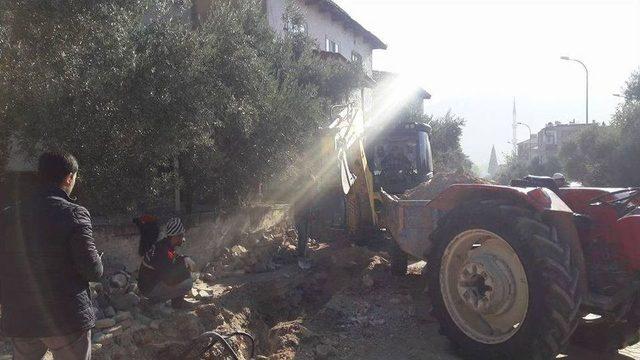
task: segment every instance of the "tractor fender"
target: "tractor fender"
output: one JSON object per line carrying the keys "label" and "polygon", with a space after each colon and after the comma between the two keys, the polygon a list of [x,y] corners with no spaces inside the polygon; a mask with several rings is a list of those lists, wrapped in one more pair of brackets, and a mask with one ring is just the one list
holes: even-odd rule
{"label": "tractor fender", "polygon": [[569,239],[570,249],[576,256],[581,274],[579,278],[579,290],[584,295],[587,290],[586,268],[581,243],[574,220],[574,212],[558,195],[548,188],[525,188],[494,185],[472,184],[457,184],[449,187],[428,204],[432,208],[445,213],[469,201],[493,199],[502,199],[510,201],[515,204],[529,208],[539,213],[545,222],[555,227],[559,236]]}
{"label": "tractor fender", "polygon": [[473,184],[456,184],[448,187],[430,202],[430,207],[446,212],[451,210],[464,203],[475,200],[490,199],[499,199],[510,200],[517,204],[531,208],[539,212],[560,212],[573,214],[573,212],[556,193],[546,188],[525,188],[495,185]]}

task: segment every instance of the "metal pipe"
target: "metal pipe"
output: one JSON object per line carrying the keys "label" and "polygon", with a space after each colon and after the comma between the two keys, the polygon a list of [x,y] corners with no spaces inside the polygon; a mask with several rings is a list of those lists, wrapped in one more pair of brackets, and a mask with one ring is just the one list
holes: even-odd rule
{"label": "metal pipe", "polygon": [[251,351],[250,355],[250,359],[255,358],[255,341],[252,335],[240,331],[231,333],[227,335],[222,335],[214,331],[210,331],[202,334],[193,340],[183,354],[181,358],[186,358],[188,354],[190,354],[193,345],[199,340],[205,338],[211,338],[207,346],[200,351],[198,358],[202,359],[206,352],[210,350],[219,341],[234,360],[239,360],[240,358],[239,354],[235,351],[231,345],[227,340],[233,337],[242,337],[247,338],[250,342],[250,347]]}
{"label": "metal pipe", "polygon": [[531,161],[532,157],[532,134],[530,126],[526,124],[521,122],[517,122],[518,125],[521,125],[526,126],[529,132],[529,139],[528,144],[529,142],[529,147],[528,160]]}

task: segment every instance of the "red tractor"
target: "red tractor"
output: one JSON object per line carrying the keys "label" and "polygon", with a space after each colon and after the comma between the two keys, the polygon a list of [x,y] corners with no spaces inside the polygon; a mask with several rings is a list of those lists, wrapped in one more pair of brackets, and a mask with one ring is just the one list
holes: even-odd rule
{"label": "red tractor", "polygon": [[552,178],[530,176],[506,186],[471,184],[450,186],[441,192],[407,200],[395,196],[423,187],[433,186],[433,165],[427,124],[396,121],[399,125],[383,128],[364,126],[360,113],[349,104],[330,126],[323,147],[331,169],[336,159],[340,167],[339,182],[345,197],[344,215],[347,232],[353,239],[371,238],[373,232],[384,229],[391,238],[392,271],[405,274],[408,255],[428,261],[425,271],[433,316],[439,321],[441,330],[464,354],[473,359],[518,358],[552,358],[565,349],[570,340],[603,350],[614,350],[637,342],[640,323],[640,188],[607,188],[559,187]]}
{"label": "red tractor", "polygon": [[467,358],[520,358],[552,358],[563,351],[570,340],[600,350],[616,350],[639,341],[640,317],[639,289],[640,285],[640,188],[615,189],[611,188],[558,187],[552,178],[530,176],[513,182],[510,186],[482,185],[452,185],[433,199],[401,200],[394,196],[385,194],[381,208],[381,224],[391,232],[395,241],[404,252],[427,261],[425,272],[433,316],[439,321],[441,333],[449,338]]}

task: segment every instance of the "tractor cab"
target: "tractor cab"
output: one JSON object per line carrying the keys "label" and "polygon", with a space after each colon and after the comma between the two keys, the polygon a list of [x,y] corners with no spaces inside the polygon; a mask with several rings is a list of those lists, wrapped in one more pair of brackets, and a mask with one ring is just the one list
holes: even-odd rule
{"label": "tractor cab", "polygon": [[376,191],[382,188],[390,194],[400,194],[430,179],[433,175],[433,167],[429,136],[430,127],[425,123],[408,122],[384,130],[374,138],[365,140],[365,145],[369,168],[374,177],[374,190]]}

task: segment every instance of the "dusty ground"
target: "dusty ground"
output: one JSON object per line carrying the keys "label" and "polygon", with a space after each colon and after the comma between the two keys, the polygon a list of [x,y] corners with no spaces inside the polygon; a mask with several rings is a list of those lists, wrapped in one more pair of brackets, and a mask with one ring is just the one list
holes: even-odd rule
{"label": "dusty ground", "polygon": [[[355,247],[344,241],[339,241],[315,249],[312,254],[315,266],[307,272],[302,304],[303,312],[295,318],[295,324],[303,326],[303,330],[294,331],[298,338],[275,354],[264,353],[274,359],[450,359],[459,359],[446,338],[438,335],[438,325],[428,314],[429,305],[424,294],[424,284],[420,275],[424,262],[414,263],[409,269],[409,273],[404,277],[393,276],[389,271],[385,253],[371,251]],[[605,356],[573,348],[562,358],[571,359],[623,359],[640,358],[640,346],[624,349],[618,356]],[[270,274],[266,277],[296,277],[302,272],[294,267]],[[241,278],[234,281],[244,282]]]}
{"label": "dusty ground", "polygon": [[[183,358],[183,352],[191,347],[189,340],[205,330],[229,331],[243,330],[256,335],[258,359],[458,359],[448,341],[438,334],[438,326],[427,312],[429,305],[424,294],[424,284],[419,274],[424,263],[414,263],[405,277],[392,276],[384,252],[356,247],[341,239],[330,243],[313,245],[310,253],[314,266],[308,271],[299,270],[295,262],[294,248],[290,243],[274,256],[273,265],[267,271],[221,276],[208,283],[197,281],[197,287],[211,293],[213,298],[202,300],[195,311],[172,311],[166,307],[151,313],[134,309],[125,329],[114,331],[114,336],[100,345],[94,345],[95,359],[161,359]],[[578,349],[571,349],[570,354],[562,357],[569,359],[607,359],[604,355],[587,353]],[[626,349],[613,359],[640,359],[640,346]],[[6,341],[0,344],[0,359],[9,358],[10,347]],[[248,358],[246,344],[239,342],[235,346]]]}

